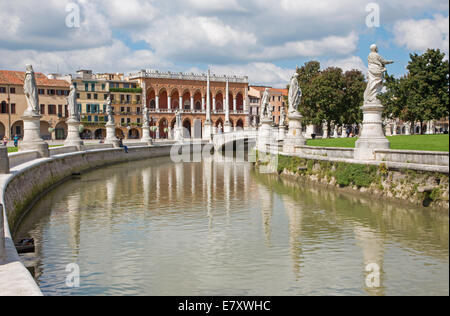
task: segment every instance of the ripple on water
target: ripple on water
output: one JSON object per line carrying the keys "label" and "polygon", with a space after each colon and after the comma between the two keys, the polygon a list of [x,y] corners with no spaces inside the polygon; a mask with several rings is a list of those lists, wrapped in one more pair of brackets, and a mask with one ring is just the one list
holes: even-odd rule
{"label": "ripple on water", "polygon": [[[252,173],[250,165],[207,163],[170,165],[164,158],[110,167],[83,175],[82,179],[71,181],[53,191],[40,201],[21,225],[18,237],[35,237],[38,257],[29,259],[36,262],[37,280],[43,292],[48,295],[321,295],[424,295],[449,293],[448,216],[418,209],[405,208],[385,202],[370,203],[358,197],[318,187],[306,187],[286,182],[282,184],[276,178]],[[382,287],[374,290],[365,288],[365,266],[370,263],[380,264],[382,272]],[[73,289],[66,287],[66,264],[78,263],[81,274],[81,288]]]}

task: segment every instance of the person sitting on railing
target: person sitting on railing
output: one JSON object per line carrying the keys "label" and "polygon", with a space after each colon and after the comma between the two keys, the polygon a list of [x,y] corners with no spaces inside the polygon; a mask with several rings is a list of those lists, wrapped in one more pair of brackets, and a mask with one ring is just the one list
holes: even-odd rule
{"label": "person sitting on railing", "polygon": [[128,147],[124,145],[123,141],[123,137],[122,137],[120,138],[119,139],[119,146],[120,148],[124,148],[125,153],[128,153]]}

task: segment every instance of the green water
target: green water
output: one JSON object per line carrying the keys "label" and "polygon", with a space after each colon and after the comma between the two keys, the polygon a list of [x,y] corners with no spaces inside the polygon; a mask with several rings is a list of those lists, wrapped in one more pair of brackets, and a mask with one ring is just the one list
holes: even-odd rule
{"label": "green water", "polygon": [[[174,164],[168,159],[153,159],[118,165],[91,172],[60,186],[39,202],[22,224],[17,237],[34,237],[37,245],[37,254],[24,256],[26,264],[34,267],[36,280],[45,295],[382,295],[449,295],[449,214],[423,209],[416,209],[379,200],[369,196],[353,195],[305,183],[294,183],[271,176],[255,174],[251,165],[209,161],[187,164]],[[80,288],[69,288],[66,283],[66,265],[76,263],[80,269]],[[380,267],[379,285],[367,284],[368,273],[364,269],[370,264]]]}

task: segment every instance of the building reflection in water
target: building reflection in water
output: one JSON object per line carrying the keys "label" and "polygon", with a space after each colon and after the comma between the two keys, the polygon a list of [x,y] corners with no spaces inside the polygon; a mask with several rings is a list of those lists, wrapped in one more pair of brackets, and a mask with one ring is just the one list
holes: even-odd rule
{"label": "building reflection in water", "polygon": [[[186,281],[191,287],[200,282],[206,289],[218,279],[232,289],[241,289],[242,293],[269,294],[310,294],[313,289],[319,288],[315,294],[329,294],[339,286],[353,290],[352,294],[388,295],[386,281],[392,272],[386,271],[386,252],[391,251],[390,257],[403,256],[409,252],[420,255],[419,260],[448,263],[448,217],[435,215],[383,202],[375,203],[365,196],[340,193],[328,188],[254,173],[250,164],[236,163],[233,157],[215,157],[197,163],[173,164],[166,159],[137,162],[104,169],[84,175],[81,181],[73,181],[62,186],[45,197],[21,226],[23,236],[37,239],[39,262],[38,274],[45,280],[53,261],[46,266],[52,255],[59,254],[59,262],[70,263],[78,259],[88,262],[101,261],[95,267],[115,280],[115,285],[125,284],[122,288],[130,288],[129,278],[138,284],[141,278],[150,283],[172,278],[169,270],[175,275],[187,265],[195,271],[196,282]],[[377,264],[381,269],[381,287],[377,289],[367,288],[365,267],[369,264]],[[194,247],[183,253],[184,244],[202,244],[201,250]],[[110,280],[103,279],[96,285],[107,287]],[[277,293],[265,292],[260,289],[277,289]],[[100,251],[96,247],[96,243],[102,243]],[[184,287],[181,281],[177,287]],[[170,284],[166,281],[160,285]]]}

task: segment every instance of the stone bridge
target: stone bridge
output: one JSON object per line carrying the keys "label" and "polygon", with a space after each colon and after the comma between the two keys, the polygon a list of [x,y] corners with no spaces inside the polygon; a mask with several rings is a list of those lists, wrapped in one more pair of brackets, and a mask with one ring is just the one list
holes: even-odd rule
{"label": "stone bridge", "polygon": [[247,143],[256,143],[258,136],[258,131],[240,130],[241,131],[229,132],[231,133],[216,134],[213,136],[213,140],[214,150],[218,151],[225,147],[231,145],[232,147],[234,143],[240,143],[238,142]]}

